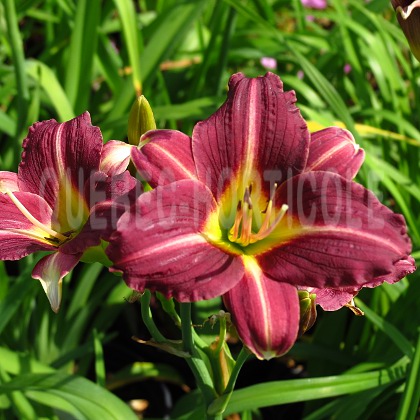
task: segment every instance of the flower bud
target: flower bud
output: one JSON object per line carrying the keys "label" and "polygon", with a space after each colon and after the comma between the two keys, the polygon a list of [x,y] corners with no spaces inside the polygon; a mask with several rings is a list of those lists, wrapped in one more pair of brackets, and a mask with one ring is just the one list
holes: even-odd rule
{"label": "flower bud", "polygon": [[128,140],[131,145],[137,146],[139,143],[140,137],[147,131],[156,129],[156,125],[152,109],[149,103],[145,97],[142,95],[137,98],[132,107],[130,113],[128,123]]}
{"label": "flower bud", "polygon": [[420,0],[413,1],[401,0],[391,0],[392,5],[396,11],[398,20],[403,31],[409,43],[411,50],[419,62],[420,60]]}
{"label": "flower bud", "polygon": [[299,298],[300,310],[300,319],[298,336],[303,335],[306,331],[312,327],[316,320],[317,315],[316,308],[316,295],[312,294],[305,290],[298,291]]}

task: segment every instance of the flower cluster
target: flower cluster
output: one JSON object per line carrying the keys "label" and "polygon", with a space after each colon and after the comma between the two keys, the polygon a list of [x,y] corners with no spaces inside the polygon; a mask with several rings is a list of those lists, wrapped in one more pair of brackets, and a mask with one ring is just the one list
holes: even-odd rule
{"label": "flower cluster", "polygon": [[[88,113],[64,124],[52,120],[33,125],[24,144],[24,151],[18,174],[0,173],[0,197],[3,211],[0,217],[0,259],[16,259],[38,250],[51,251],[34,268],[33,277],[40,279],[55,311],[59,306],[61,279],[92,249],[105,248],[106,257],[112,262],[111,271],[121,273],[128,286],[137,291],[157,291],[180,302],[191,302],[221,296],[245,345],[258,357],[267,359],[284,354],[315,320],[314,302],[327,310],[335,310],[349,303],[362,287],[374,287],[384,282],[394,283],[416,269],[411,255],[411,244],[404,219],[381,204],[372,193],[353,181],[365,157],[349,131],[333,127],[311,134],[297,107],[294,92],[285,92],[278,76],[268,72],[264,77],[249,79],[239,73],[230,77],[228,99],[216,113],[195,126],[192,138],[175,130],[150,130],[141,136],[139,145],[112,141],[103,146],[99,129],[91,126]],[[140,176],[154,188],[142,194],[140,185],[126,170],[131,158]]]}

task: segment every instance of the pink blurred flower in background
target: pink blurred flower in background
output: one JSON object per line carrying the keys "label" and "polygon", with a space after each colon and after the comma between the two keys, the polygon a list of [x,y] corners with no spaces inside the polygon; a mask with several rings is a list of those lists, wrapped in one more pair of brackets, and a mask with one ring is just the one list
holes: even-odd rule
{"label": "pink blurred flower in background", "polygon": [[322,10],[327,8],[327,0],[301,0],[302,5],[305,7]]}
{"label": "pink blurred flower in background", "polygon": [[265,68],[269,70],[276,70],[277,68],[277,63],[275,59],[271,57],[262,57],[260,60],[261,65]]}

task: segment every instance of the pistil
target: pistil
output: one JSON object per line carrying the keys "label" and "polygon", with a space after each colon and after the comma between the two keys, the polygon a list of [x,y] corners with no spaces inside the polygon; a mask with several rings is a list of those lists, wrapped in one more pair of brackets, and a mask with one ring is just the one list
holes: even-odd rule
{"label": "pistil", "polygon": [[252,231],[252,221],[253,209],[251,200],[250,195],[250,189],[246,188],[244,196],[244,200],[242,216],[242,227],[241,231],[240,242],[243,246],[247,246],[250,243]]}
{"label": "pistil", "polygon": [[243,202],[239,201],[237,207],[237,209],[234,224],[230,231],[229,236],[230,234],[229,239],[233,242],[235,242],[238,238],[239,230],[242,218],[242,203]]}
{"label": "pistil", "polygon": [[[42,230],[53,238],[58,240],[59,242],[63,242],[69,239],[60,233],[55,231],[35,218],[18,199],[10,190],[5,191],[5,192],[20,211],[32,224]],[[44,238],[48,240],[50,238]]]}

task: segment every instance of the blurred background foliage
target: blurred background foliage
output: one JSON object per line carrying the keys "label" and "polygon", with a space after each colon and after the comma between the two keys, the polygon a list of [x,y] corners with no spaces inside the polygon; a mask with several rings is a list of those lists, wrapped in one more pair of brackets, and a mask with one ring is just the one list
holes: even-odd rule
{"label": "blurred background foliage", "polygon": [[[94,124],[101,128],[104,139],[125,139],[129,109],[137,94],[144,93],[153,108],[159,128],[178,129],[190,135],[196,122],[209,116],[224,101],[229,75],[240,71],[251,77],[266,73],[261,58],[273,57],[286,89],[296,89],[298,105],[312,130],[338,123],[349,128],[368,155],[357,180],[374,191],[386,205],[405,216],[413,242],[415,258],[420,257],[420,173],[419,168],[420,66],[411,55],[388,0],[330,0],[327,10],[304,9],[300,0],[1,0],[0,11],[0,169],[16,171],[23,139],[32,122],[53,118],[64,122],[88,109]],[[30,278],[31,270],[40,255],[17,262],[0,262],[0,418],[5,419],[102,419],[157,418],[200,419],[200,398],[193,392],[194,382],[183,360],[134,342],[130,337],[150,338],[141,321],[139,304],[130,302],[130,289],[99,265],[80,265],[65,279],[63,303],[59,315],[53,314],[38,282]],[[347,308],[331,314],[318,309],[318,322],[285,357],[267,362],[249,361],[243,369],[227,412],[231,419],[417,419],[420,394],[419,274],[415,274],[399,283],[361,292],[356,303],[366,314],[357,318]],[[158,324],[168,336],[179,337],[179,332],[155,300],[152,308]],[[194,305],[197,325],[222,307],[218,299]],[[196,329],[204,336],[215,333],[208,326]],[[233,330],[230,339],[233,353],[237,347]]]}

